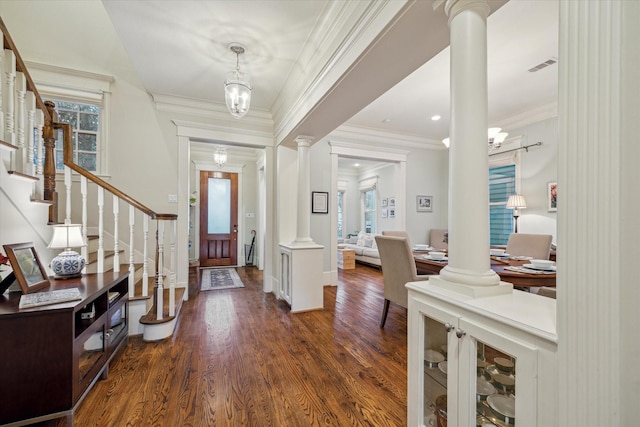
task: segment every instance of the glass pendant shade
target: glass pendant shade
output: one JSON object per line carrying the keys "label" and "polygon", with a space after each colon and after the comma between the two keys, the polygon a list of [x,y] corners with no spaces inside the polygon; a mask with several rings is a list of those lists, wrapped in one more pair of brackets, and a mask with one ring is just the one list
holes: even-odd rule
{"label": "glass pendant shade", "polygon": [[217,167],[222,167],[227,161],[228,156],[227,152],[224,147],[217,147],[213,154],[214,162],[219,166]]}
{"label": "glass pendant shade", "polygon": [[230,113],[237,119],[241,118],[249,111],[251,100],[251,84],[243,79],[243,73],[231,72],[224,84],[225,90],[225,102]]}

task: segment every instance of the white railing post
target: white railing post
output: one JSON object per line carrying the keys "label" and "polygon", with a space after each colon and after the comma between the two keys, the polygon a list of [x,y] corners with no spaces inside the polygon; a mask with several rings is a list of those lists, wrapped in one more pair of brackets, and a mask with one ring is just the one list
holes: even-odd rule
{"label": "white railing post", "polygon": [[114,226],[113,234],[114,244],[113,269],[116,273],[120,271],[119,241],[119,198],[113,194],[113,204]]}
{"label": "white railing post", "polygon": [[14,127],[16,130],[17,136],[18,156],[18,160],[17,164],[18,170],[24,173],[26,170],[26,165],[27,157],[24,131],[26,110],[25,104],[26,86],[26,78],[23,72],[16,72],[16,79],[15,87],[16,93],[16,110]]}
{"label": "white railing post", "polygon": [[64,168],[65,199],[65,221],[64,219],[65,224],[71,224],[71,194],[72,176],[72,172],[70,168],[66,166]]}
{"label": "white railing post", "polygon": [[142,288],[142,296],[148,296],[148,246],[149,224],[149,216],[146,214],[144,214],[143,219],[143,265]]}
{"label": "white railing post", "polygon": [[169,316],[175,316],[175,292],[176,276],[175,269],[176,251],[176,247],[175,243],[177,230],[177,220],[171,220],[172,227],[170,235],[170,278],[169,285],[170,283],[169,302]]}
{"label": "white railing post", "polygon": [[99,186],[98,189],[98,234],[97,269],[97,273],[104,273],[104,189]]}
{"label": "white railing post", "polygon": [[[82,201],[82,232],[83,240],[86,245],[81,248],[81,253],[84,258],[88,263],[88,247],[89,243],[88,241],[87,218],[88,214],[87,213],[87,177],[81,176],[80,184],[80,188]],[[86,273],[86,262],[82,273]]]}
{"label": "white railing post", "polygon": [[26,132],[27,147],[26,166],[25,173],[34,177],[36,173],[34,151],[35,145],[34,134],[34,130],[36,126],[36,107],[35,94],[29,90],[26,95],[27,123],[23,132]]}
{"label": "white railing post", "polygon": [[164,304],[163,297],[163,268],[164,246],[164,222],[161,220],[157,220],[157,244],[158,256],[156,268],[156,319],[159,320],[163,319],[163,308]]}
{"label": "white railing post", "polygon": [[134,258],[134,246],[135,224],[135,209],[131,204],[129,207],[129,250],[130,248],[129,257],[129,269],[128,267],[129,275],[128,280],[129,294],[130,298],[135,296],[135,282],[134,277],[135,273]]}
{"label": "white railing post", "polygon": [[4,133],[4,141],[15,145],[14,121],[15,119],[14,113],[15,107],[15,102],[14,100],[15,94],[16,58],[14,52],[9,50],[5,50],[4,73],[6,86],[3,94],[4,98],[5,120],[3,126],[5,130]]}

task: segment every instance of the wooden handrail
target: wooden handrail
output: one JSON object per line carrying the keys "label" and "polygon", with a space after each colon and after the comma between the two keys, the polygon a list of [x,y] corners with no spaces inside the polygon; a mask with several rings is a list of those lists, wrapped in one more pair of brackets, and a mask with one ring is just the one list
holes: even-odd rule
{"label": "wooden handrail", "polygon": [[0,30],[2,31],[4,40],[4,46],[15,54],[16,60],[16,69],[24,74],[27,85],[27,90],[31,91],[35,94],[36,105],[38,109],[42,110],[45,118],[45,122],[49,122],[52,120],[51,116],[38,92],[34,82],[33,81],[10,35],[8,30],[1,17],[0,18]]}
{"label": "wooden handrail", "polygon": [[63,143],[64,147],[63,152],[64,153],[63,160],[64,165],[68,167],[82,176],[102,187],[119,198],[124,200],[128,203],[155,220],[173,220],[177,219],[177,214],[157,213],[130,196],[83,168],[74,163],[73,159],[72,136],[72,125],[64,123],[53,123],[53,128],[63,130]]}

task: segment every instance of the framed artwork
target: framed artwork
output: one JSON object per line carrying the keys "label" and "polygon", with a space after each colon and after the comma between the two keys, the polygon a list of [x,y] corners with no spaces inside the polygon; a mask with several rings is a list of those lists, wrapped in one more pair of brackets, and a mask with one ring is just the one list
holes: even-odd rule
{"label": "framed artwork", "polygon": [[395,197],[389,197],[388,202],[388,206],[393,207],[395,206]]}
{"label": "framed artwork", "polygon": [[312,213],[328,214],[328,192],[312,192]]}
{"label": "framed artwork", "polygon": [[432,196],[427,196],[419,195],[416,197],[417,211],[418,212],[432,212],[433,210],[432,204],[433,198]]}
{"label": "framed artwork", "polygon": [[549,182],[547,185],[547,192],[548,210],[549,212],[553,212],[557,211],[557,182]]}
{"label": "framed artwork", "polygon": [[33,242],[8,245],[3,245],[9,259],[13,271],[23,293],[24,294],[32,293],[49,286],[48,275],[39,258]]}
{"label": "framed artwork", "polygon": [[387,207],[388,205],[388,200],[387,198],[383,198],[382,200],[381,198],[381,206],[383,207]]}
{"label": "framed artwork", "polygon": [[394,208],[390,208],[388,214],[390,219],[391,218],[395,218],[395,210]]}
{"label": "framed artwork", "polygon": [[381,213],[381,217],[383,218],[387,218],[388,216],[388,209],[384,208],[385,209],[382,209]]}

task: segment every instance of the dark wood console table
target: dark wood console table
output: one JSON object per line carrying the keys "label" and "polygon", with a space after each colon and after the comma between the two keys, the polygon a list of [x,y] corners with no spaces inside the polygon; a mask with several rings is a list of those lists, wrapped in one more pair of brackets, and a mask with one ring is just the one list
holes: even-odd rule
{"label": "dark wood console table", "polygon": [[[108,364],[119,348],[128,340],[128,273],[89,274],[76,279],[60,280],[50,279],[51,285],[41,291],[74,288],[79,288],[82,299],[74,301],[24,309],[18,309],[21,293],[7,293],[0,296],[0,343],[2,347],[0,358],[0,395],[2,399],[0,414],[0,426],[20,426],[61,417],[67,417],[67,426],[73,426],[74,411],[101,374],[106,377],[108,370]],[[83,319],[83,312],[96,312],[88,319]]]}

